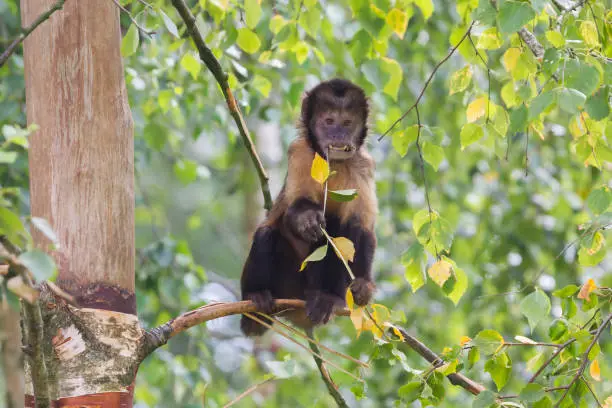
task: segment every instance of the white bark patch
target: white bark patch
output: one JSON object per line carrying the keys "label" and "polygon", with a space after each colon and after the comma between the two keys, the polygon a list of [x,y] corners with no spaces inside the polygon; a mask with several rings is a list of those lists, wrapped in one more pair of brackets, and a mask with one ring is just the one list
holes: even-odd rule
{"label": "white bark patch", "polygon": [[86,346],[80,333],[74,325],[68,327],[59,329],[57,335],[52,338],[52,344],[57,355],[60,360],[68,360],[77,356],[86,350]]}

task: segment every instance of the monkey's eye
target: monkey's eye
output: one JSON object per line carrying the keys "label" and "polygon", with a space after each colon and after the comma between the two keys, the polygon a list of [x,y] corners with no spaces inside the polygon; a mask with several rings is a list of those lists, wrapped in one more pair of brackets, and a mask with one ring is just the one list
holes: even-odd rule
{"label": "monkey's eye", "polygon": [[334,121],[333,120],[333,119],[328,117],[328,118],[325,119],[325,123],[328,125],[332,125]]}
{"label": "monkey's eye", "polygon": [[346,120],[343,122],[343,126],[346,127],[350,126],[352,122],[351,120]]}

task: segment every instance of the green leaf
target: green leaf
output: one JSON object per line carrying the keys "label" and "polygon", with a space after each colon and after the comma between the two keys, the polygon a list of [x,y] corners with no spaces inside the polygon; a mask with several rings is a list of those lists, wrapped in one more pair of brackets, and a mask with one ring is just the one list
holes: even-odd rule
{"label": "green leaf", "polygon": [[426,21],[427,20],[431,17],[431,16],[434,10],[434,5],[432,1],[433,0],[414,0],[414,2],[421,10]]}
{"label": "green leaf", "polygon": [[498,391],[500,391],[506,384],[510,376],[512,369],[512,363],[507,353],[501,353],[495,355],[492,359],[488,360],[485,364],[485,372],[488,372],[491,376],[496,385]]}
{"label": "green leaf", "polygon": [[18,156],[17,152],[9,152],[0,150],[0,164],[11,164],[15,162]]}
{"label": "green leaf", "polygon": [[270,23],[269,27],[271,32],[274,34],[278,34],[283,27],[287,24],[287,22],[281,15],[277,14],[270,19]]}
{"label": "green leaf", "polygon": [[407,12],[398,8],[394,8],[387,14],[386,18],[386,22],[389,27],[393,30],[398,37],[403,39],[407,26],[409,17]]}
{"label": "green leaf", "polygon": [[320,34],[320,29],[322,20],[321,13],[319,7],[314,6],[302,11],[299,22],[302,27],[311,38],[317,39]]}
{"label": "green leaf", "polygon": [[180,38],[177,27],[171,18],[160,8],[158,8],[158,11],[161,15],[164,24],[167,30],[176,38]]}
{"label": "green leaf", "polygon": [[528,320],[532,332],[539,322],[543,321],[544,319],[548,318],[550,312],[551,306],[550,300],[546,294],[538,288],[522,300],[520,304],[520,311]]}
{"label": "green leaf", "polygon": [[197,79],[201,69],[201,65],[199,60],[190,52],[188,52],[180,59],[180,66],[188,72],[189,72],[193,79]]}
{"label": "green leaf", "polygon": [[569,114],[573,114],[577,113],[584,104],[586,100],[586,96],[584,94],[577,90],[569,88],[564,88],[556,90],[556,95],[558,99],[558,104],[561,109]]}
{"label": "green leaf", "polygon": [[486,30],[482,32],[478,39],[477,48],[485,50],[492,50],[500,48],[503,43],[501,36],[497,29],[498,28],[493,27]]}
{"label": "green leaf", "polygon": [[451,291],[447,293],[447,297],[456,305],[458,304],[461,298],[467,290],[468,286],[468,282],[467,275],[464,270],[460,268],[453,262],[453,270],[454,276],[456,281]]}
{"label": "green leaf", "polygon": [[15,213],[4,207],[0,207],[0,235],[6,235],[15,245],[22,246],[23,242],[21,235],[26,231],[20,219]]}
{"label": "green leaf", "polygon": [[580,61],[576,59],[570,59],[565,65],[565,70],[564,75],[566,87],[575,89],[581,92],[588,97],[597,89],[601,79],[601,75],[597,68],[592,65]]}
{"label": "green leaf", "polygon": [[427,142],[423,144],[423,148],[422,146],[424,160],[428,162],[437,172],[441,163],[445,157],[444,150],[439,146]]}
{"label": "green leaf", "polygon": [[265,363],[270,372],[275,378],[284,379],[297,378],[301,374],[301,370],[296,360],[290,360],[284,361],[266,361]]}
{"label": "green leaf", "polygon": [[473,345],[477,347],[486,355],[491,355],[495,353],[502,347],[504,343],[504,339],[497,331],[488,329],[486,330],[480,331],[472,341]]}
{"label": "green leaf", "polygon": [[513,33],[517,31],[530,21],[536,17],[536,13],[528,2],[523,2],[508,0],[503,3],[499,8],[498,21],[500,29],[502,33]]}
{"label": "green leaf", "polygon": [[401,67],[399,63],[395,60],[390,58],[384,57],[382,60],[382,70],[389,75],[389,79],[383,88],[383,92],[391,97],[395,101],[397,101],[397,97],[402,80],[403,76],[403,72]]}
{"label": "green leaf", "polygon": [[529,119],[532,120],[538,118],[540,114],[546,110],[554,101],[554,95],[551,91],[547,91],[542,93],[533,99],[529,107]]}
{"label": "green leaf", "polygon": [[256,33],[245,27],[242,28],[238,29],[237,43],[240,48],[247,53],[252,54],[258,51],[262,43]]}
{"label": "green leaf", "polygon": [[358,194],[357,190],[355,189],[348,189],[344,190],[332,190],[328,191],[329,197],[330,198],[335,201],[340,202],[349,202],[356,198]]}
{"label": "green leaf", "polygon": [[404,385],[398,389],[398,395],[404,402],[409,403],[417,400],[421,395],[425,387],[425,383],[419,380],[413,381]]}
{"label": "green leaf", "polygon": [[260,75],[256,74],[253,79],[251,83],[254,89],[255,89],[262,95],[266,98],[268,97],[270,92],[272,88],[272,83],[266,78]]}
{"label": "green leaf", "polygon": [[464,91],[468,87],[471,82],[473,73],[470,65],[468,65],[463,68],[453,73],[451,77],[450,84],[450,95],[460,92]]}
{"label": "green leaf", "polygon": [[472,404],[472,408],[488,408],[495,404],[496,400],[496,394],[488,390],[484,390],[477,395],[474,399]]}
{"label": "green leaf", "polygon": [[178,179],[185,185],[187,185],[193,182],[197,179],[197,163],[191,160],[185,159],[180,159],[175,163],[174,168],[174,172]]}
{"label": "green leaf", "polygon": [[597,189],[593,189],[587,198],[587,205],[593,214],[598,215],[602,214],[607,211],[612,203],[612,192],[607,186],[603,186]]}
{"label": "green leaf", "polygon": [[123,37],[121,45],[121,54],[124,58],[130,56],[135,53],[138,47],[139,41],[139,31],[135,24],[131,24],[125,36]]}
{"label": "green leaf", "polygon": [[512,134],[523,131],[526,129],[528,121],[528,111],[525,105],[522,105],[517,108],[512,110],[510,114],[510,120],[509,133]]}
{"label": "green leaf", "polygon": [[565,39],[561,33],[557,31],[547,31],[545,34],[546,38],[554,47],[558,48],[562,48],[565,44]]}
{"label": "green leaf", "polygon": [[587,99],[585,107],[586,111],[593,120],[598,121],[602,120],[608,117],[610,113],[609,98],[609,87],[602,87],[601,89]]}
{"label": "green leaf", "polygon": [[545,392],[543,386],[539,384],[534,383],[530,383],[523,388],[520,393],[520,399],[526,402],[534,403],[545,397]]}
{"label": "green leaf", "polygon": [[405,269],[405,277],[411,287],[413,293],[417,291],[425,282],[424,268],[422,266],[422,261],[425,259],[424,248],[419,242],[414,242],[401,257],[401,262]]}
{"label": "green leaf", "polygon": [[313,251],[302,263],[300,269],[300,271],[304,270],[307,265],[308,262],[315,262],[324,259],[327,253],[328,247],[327,242],[325,245],[321,246]]}
{"label": "green leaf", "polygon": [[262,13],[262,9],[259,0],[244,0],[245,13],[245,17],[247,28],[254,29],[257,25],[261,17]]}
{"label": "green leaf", "polygon": [[548,333],[551,340],[554,341],[560,341],[564,335],[568,332],[568,327],[565,321],[560,319],[556,319],[549,327]]}
{"label": "green leaf", "polygon": [[484,132],[483,127],[479,125],[474,123],[466,123],[461,130],[460,136],[461,146],[461,150],[463,150],[468,146],[474,143],[479,140],[484,136]]}
{"label": "green leaf", "polygon": [[587,46],[592,47],[597,47],[600,45],[598,35],[598,30],[595,22],[588,20],[584,20],[586,21],[581,22],[579,29],[580,34]]}
{"label": "green leaf", "polygon": [[566,298],[570,297],[574,295],[578,292],[579,288],[577,285],[571,284],[570,284],[561,289],[552,292],[552,295],[559,298]]}
{"label": "green leaf", "polygon": [[55,263],[51,257],[44,252],[39,250],[33,250],[22,253],[19,257],[19,260],[27,269],[33,273],[37,281],[42,281],[50,279],[53,275],[56,269]]}
{"label": "green leaf", "polygon": [[410,144],[416,141],[418,134],[418,125],[413,125],[402,131],[398,131],[393,133],[392,138],[392,145],[396,152],[402,157],[406,155]]}

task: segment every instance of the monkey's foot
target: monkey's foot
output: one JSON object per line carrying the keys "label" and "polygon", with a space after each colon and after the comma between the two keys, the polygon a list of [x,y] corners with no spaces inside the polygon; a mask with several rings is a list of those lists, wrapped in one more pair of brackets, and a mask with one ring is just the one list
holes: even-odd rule
{"label": "monkey's foot", "polygon": [[353,297],[355,304],[360,306],[364,306],[368,304],[372,297],[375,287],[374,283],[363,278],[356,278],[352,283],[350,287]]}
{"label": "monkey's foot", "polygon": [[265,291],[253,292],[245,295],[243,300],[248,300],[252,301],[255,305],[258,311],[263,313],[270,314],[273,312],[275,306],[275,302],[269,290],[263,290]]}
{"label": "monkey's foot", "polygon": [[327,323],[332,316],[335,310],[343,306],[344,300],[338,296],[318,291],[312,294],[314,295],[306,299],[306,313],[308,317],[314,325],[323,324]]}
{"label": "monkey's foot", "polygon": [[[245,335],[250,337],[263,335],[267,330],[268,328],[246,316],[242,315],[240,325],[241,330]],[[262,316],[258,317],[266,322],[268,319]],[[272,322],[269,323],[272,324]]]}

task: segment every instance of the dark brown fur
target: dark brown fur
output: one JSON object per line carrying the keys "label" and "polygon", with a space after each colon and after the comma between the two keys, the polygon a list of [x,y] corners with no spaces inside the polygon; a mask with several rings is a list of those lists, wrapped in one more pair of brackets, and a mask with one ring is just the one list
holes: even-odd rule
{"label": "dark brown fur", "polygon": [[[366,132],[367,106],[362,90],[347,81],[333,80],[321,84],[308,94],[303,102],[301,132],[289,148],[288,171],[284,186],[268,215],[255,234],[251,251],[245,265],[241,282],[243,299],[253,300],[261,311],[271,312],[274,298],[292,298],[305,299],[307,303],[306,313],[293,312],[290,319],[302,327],[328,322],[335,308],[343,306],[345,289],[350,285],[357,304],[366,304],[371,298],[374,287],[371,275],[371,265],[376,242],[374,227],[377,210],[374,176],[374,162],[363,144]],[[322,214],[324,187],[312,178],[310,172],[315,152],[324,152],[313,129],[313,115],[324,114],[326,110],[339,110],[343,116],[360,120],[363,128],[356,126],[355,135],[356,150],[350,158],[330,161],[331,170],[337,172],[328,180],[328,190],[358,189],[358,197],[349,202],[337,202],[327,198],[326,214]],[[344,236],[352,240],[357,251],[351,267],[357,278],[352,284],[345,268],[331,248],[323,261],[310,263],[304,271],[299,272],[300,265],[312,250],[326,243],[318,227],[322,223],[331,236]],[[266,328],[243,316],[241,326],[246,335],[262,334]],[[315,101],[319,104],[314,109],[312,105]]]}

